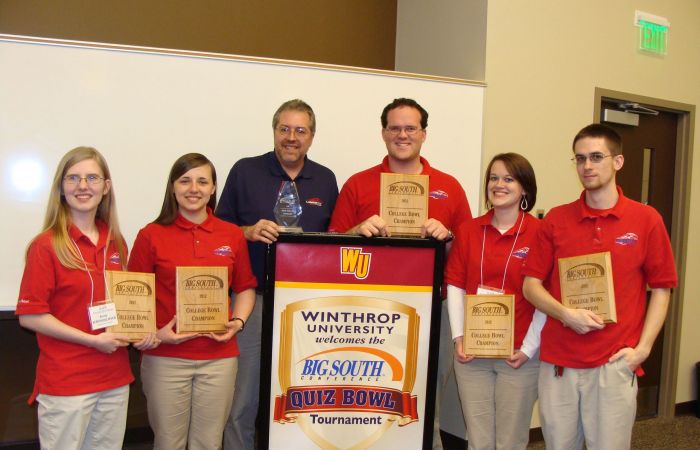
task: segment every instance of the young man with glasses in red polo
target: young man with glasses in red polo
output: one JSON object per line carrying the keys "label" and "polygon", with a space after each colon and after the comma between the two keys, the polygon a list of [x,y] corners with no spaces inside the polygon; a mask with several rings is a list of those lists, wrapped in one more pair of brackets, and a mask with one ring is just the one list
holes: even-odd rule
{"label": "young man with glasses in red polo", "polygon": [[[582,129],[573,140],[574,162],[584,191],[576,202],[553,208],[545,218],[538,234],[537,245],[532,248],[523,272],[525,278],[523,290],[526,298],[538,309],[550,316],[542,330],[539,383],[539,405],[544,437],[548,448],[557,449],[582,448],[584,438],[588,449],[630,449],[632,427],[635,421],[637,385],[635,377],[643,374],[641,366],[648,356],[665,319],[671,289],[677,285],[677,276],[669,238],[661,216],[652,208],[625,197],[616,183],[616,173],[623,167],[622,140],[618,133],[605,125],[593,124]],[[617,323],[604,323],[600,316],[589,310],[568,308],[562,305],[558,262],[560,258],[575,257],[609,251],[617,316]],[[650,299],[647,305],[647,285],[652,289]]]}
{"label": "young man with glasses in red polo", "polygon": [[[456,230],[463,223],[471,219],[471,212],[464,190],[455,178],[430,166],[427,160],[419,154],[427,136],[428,112],[414,100],[400,97],[387,105],[381,115],[382,135],[388,154],[380,164],[351,176],[341,189],[328,231],[362,235],[367,237],[378,236],[391,236],[386,221],[380,217],[380,185],[381,173],[418,174],[429,176],[428,219],[422,224],[421,236],[447,241],[453,237],[452,230]],[[433,449],[442,449],[439,431],[440,398],[452,367],[453,349],[446,306],[443,302],[435,413]]]}
{"label": "young man with glasses in red polo", "polygon": [[380,176],[382,172],[406,174],[420,174],[429,176],[428,218],[422,227],[421,233],[422,237],[432,237],[439,240],[447,239],[458,225],[472,217],[464,190],[455,178],[430,166],[427,160],[419,154],[427,136],[428,114],[424,108],[412,99],[398,98],[385,107],[381,116],[382,134],[388,153],[381,164],[351,176],[341,189],[328,231],[363,235],[368,237],[390,235],[386,221],[379,216],[380,202]]}

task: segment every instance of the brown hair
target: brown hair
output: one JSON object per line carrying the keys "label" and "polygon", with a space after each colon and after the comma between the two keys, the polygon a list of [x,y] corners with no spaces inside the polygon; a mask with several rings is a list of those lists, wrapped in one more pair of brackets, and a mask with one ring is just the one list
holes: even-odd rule
{"label": "brown hair", "polygon": [[501,161],[510,175],[519,182],[523,189],[527,204],[526,212],[531,211],[535,205],[537,193],[537,185],[534,170],[529,162],[526,158],[519,154],[510,152],[498,154],[494,156],[488,165],[485,173],[484,188],[484,194],[485,204],[488,209],[492,208],[488,199],[488,185],[491,168],[496,161]]}
{"label": "brown hair", "polygon": [[308,114],[310,120],[309,127],[312,134],[315,134],[316,128],[316,118],[313,109],[307,103],[300,99],[293,99],[285,102],[277,109],[273,116],[272,125],[273,129],[275,129],[279,123],[279,119],[282,112],[289,111],[295,111],[304,112]]}
{"label": "brown hair", "polygon": [[[159,215],[154,221],[155,224],[168,225],[173,223],[177,217],[178,213],[178,207],[173,188],[175,181],[191,169],[206,165],[210,167],[212,176],[212,180],[215,186],[217,181],[216,172],[213,164],[204,155],[197,153],[188,153],[178,158],[171,168],[167,183],[162,207]],[[211,196],[207,205],[213,211],[216,206],[216,193],[214,192]]]}
{"label": "brown hair", "polygon": [[382,128],[386,128],[388,123],[388,114],[391,110],[402,107],[410,107],[418,110],[421,116],[420,124],[422,129],[426,129],[428,125],[428,112],[419,104],[415,100],[407,98],[398,98],[393,100],[390,104],[386,105],[382,112],[380,119],[381,121]]}
{"label": "brown hair", "polygon": [[622,139],[618,132],[608,126],[601,124],[591,124],[580,130],[574,138],[572,145],[572,150],[574,150],[577,142],[584,138],[603,138],[605,141],[608,148],[613,156],[622,155]]}

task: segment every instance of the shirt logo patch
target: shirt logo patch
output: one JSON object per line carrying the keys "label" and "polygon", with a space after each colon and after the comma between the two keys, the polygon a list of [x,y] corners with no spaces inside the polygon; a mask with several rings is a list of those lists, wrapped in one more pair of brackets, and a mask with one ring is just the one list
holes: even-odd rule
{"label": "shirt logo patch", "polygon": [[314,197],[306,200],[305,203],[309,205],[318,206],[320,207],[323,206],[323,202],[320,198],[316,197]]}
{"label": "shirt logo patch", "polygon": [[623,235],[616,238],[615,241],[616,244],[628,246],[626,245],[634,245],[638,242],[638,237],[635,233],[629,232]]}
{"label": "shirt logo patch", "polygon": [[511,255],[517,258],[522,259],[526,258],[529,252],[529,247],[523,247],[514,251]]}
{"label": "shirt logo patch", "polygon": [[232,251],[230,246],[225,245],[220,247],[213,250],[213,254],[220,256],[230,256],[232,255]]}
{"label": "shirt logo patch", "polygon": [[121,263],[121,261],[120,256],[118,252],[113,252],[109,257],[109,262],[112,264],[120,265]]}
{"label": "shirt logo patch", "polygon": [[434,199],[441,200],[447,199],[449,197],[447,193],[445,191],[441,190],[437,190],[429,192],[429,197]]}

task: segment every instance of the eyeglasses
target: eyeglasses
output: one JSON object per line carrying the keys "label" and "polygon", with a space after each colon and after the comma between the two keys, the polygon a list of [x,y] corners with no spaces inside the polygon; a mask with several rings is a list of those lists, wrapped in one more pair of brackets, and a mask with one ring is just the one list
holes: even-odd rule
{"label": "eyeglasses", "polygon": [[291,127],[282,125],[282,126],[277,127],[277,132],[284,136],[289,135],[293,132],[299,136],[304,137],[310,134],[310,130],[304,127]]}
{"label": "eyeglasses", "polygon": [[403,126],[405,127],[397,126],[389,126],[384,129],[392,136],[396,136],[400,135],[403,130],[407,135],[412,136],[416,134],[419,130],[420,131],[424,129],[414,126]]}
{"label": "eyeglasses", "polygon": [[589,159],[591,163],[596,164],[602,162],[605,158],[609,157],[613,157],[615,155],[607,154],[607,155],[599,152],[595,152],[588,155],[577,154],[570,160],[579,165],[583,165]]}
{"label": "eyeglasses", "polygon": [[72,175],[67,175],[63,178],[65,185],[78,185],[82,180],[86,180],[86,183],[90,185],[98,185],[102,183],[105,178],[100,176],[96,174],[89,174],[84,177],[76,174],[70,174]]}

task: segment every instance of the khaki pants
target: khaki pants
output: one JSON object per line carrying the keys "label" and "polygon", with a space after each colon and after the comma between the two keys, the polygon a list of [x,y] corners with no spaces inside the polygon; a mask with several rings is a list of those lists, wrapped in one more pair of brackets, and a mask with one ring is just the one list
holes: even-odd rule
{"label": "khaki pants", "polygon": [[535,358],[529,360],[518,369],[513,369],[500,359],[475,359],[468,363],[462,364],[455,360],[454,366],[457,383],[468,435],[468,449],[473,450],[488,450],[523,449],[527,448],[533,405],[537,398],[537,386],[539,370],[539,360]]}
{"label": "khaki pants", "polygon": [[147,404],[149,422],[154,434],[154,449],[171,450],[213,450],[221,448],[224,425],[229,414],[233,397],[238,358],[226,358],[207,360],[195,360],[144,355],[141,366],[141,377]]}
{"label": "khaki pants", "polygon": [[618,450],[629,449],[631,444],[631,435],[636,413],[636,398],[638,386],[634,375],[627,366],[623,359],[596,368],[586,369],[577,369],[565,368],[561,376],[555,376],[554,365],[542,363],[539,376],[540,412],[543,433],[547,449],[557,450],[582,449],[584,438],[588,450]]}
{"label": "khaki pants", "polygon": [[80,450],[96,449],[103,450],[120,450],[122,446],[126,424],[129,392],[129,385],[95,393],[73,396],[57,396],[42,394],[37,395],[38,408],[39,436],[41,449]]}

